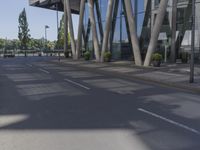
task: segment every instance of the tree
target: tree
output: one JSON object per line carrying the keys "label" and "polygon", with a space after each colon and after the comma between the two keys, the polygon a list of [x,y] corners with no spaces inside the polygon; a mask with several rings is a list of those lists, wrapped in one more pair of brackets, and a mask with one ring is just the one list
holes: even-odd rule
{"label": "tree", "polygon": [[31,50],[35,49],[35,39],[31,38],[28,43],[27,48],[27,49]]}
{"label": "tree", "polygon": [[63,15],[60,21],[60,27],[58,29],[58,33],[57,37],[58,35],[57,39],[58,39],[56,44],[56,48],[59,49],[63,49],[64,47],[64,17]]}
{"label": "tree", "polygon": [[53,50],[55,47],[55,43],[52,41],[47,41],[47,46],[48,50]]}
{"label": "tree", "polygon": [[4,39],[0,39],[0,49],[3,49],[4,48],[5,40]]}
{"label": "tree", "polygon": [[[59,49],[64,49],[64,15],[63,15],[60,21],[60,26],[58,30],[58,36],[57,34],[58,38],[58,39],[56,43],[56,48]],[[68,33],[68,45],[70,45],[70,33]]]}
{"label": "tree", "polygon": [[40,49],[44,48],[43,41],[45,40],[42,38],[40,39],[33,39],[34,47],[36,50],[42,50]]}
{"label": "tree", "polygon": [[[28,23],[26,15],[26,12],[25,7],[21,13],[20,13],[18,21],[19,21],[19,25],[18,29],[19,27],[18,37],[20,41],[21,45],[21,47],[24,51],[25,50],[27,49],[29,41],[30,41],[30,36],[29,31],[30,31],[28,27]],[[26,55],[26,51],[25,52],[25,57]]]}
{"label": "tree", "polygon": [[5,50],[8,51],[6,50],[11,51],[12,51],[16,49],[16,46],[14,40],[12,40],[6,39],[5,42]]}
{"label": "tree", "polygon": [[11,41],[12,43],[13,50],[16,50],[20,48],[20,41],[17,39],[15,39]]}

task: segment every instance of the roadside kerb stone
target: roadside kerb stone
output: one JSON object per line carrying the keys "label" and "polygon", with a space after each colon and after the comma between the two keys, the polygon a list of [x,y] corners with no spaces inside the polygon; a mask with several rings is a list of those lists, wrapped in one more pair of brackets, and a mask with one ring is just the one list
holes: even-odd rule
{"label": "roadside kerb stone", "polygon": [[[78,67],[84,68],[91,69],[93,70],[95,67],[97,72],[101,72],[102,70],[107,73],[116,73],[128,79],[134,79],[143,81],[155,84],[159,84],[161,85],[168,86],[184,90],[188,90],[192,92],[199,93],[200,93],[200,76],[198,77],[194,77],[197,82],[190,84],[189,82],[189,78],[188,74],[179,73],[179,71],[174,72],[170,72],[170,66],[168,67],[166,66],[158,68],[152,67],[142,67],[136,66],[132,64],[124,63],[119,64],[115,63],[104,63],[102,64],[91,61],[87,61],[87,64],[83,61],[76,61],[76,63],[72,63],[68,60],[63,64],[75,65]],[[172,68],[178,67],[176,66],[172,66]],[[132,71],[127,71],[127,69],[129,69]],[[57,62],[59,61],[55,61],[53,62]],[[62,64],[64,61],[63,59]],[[111,68],[111,70],[108,69]],[[199,69],[198,67],[197,70]]]}

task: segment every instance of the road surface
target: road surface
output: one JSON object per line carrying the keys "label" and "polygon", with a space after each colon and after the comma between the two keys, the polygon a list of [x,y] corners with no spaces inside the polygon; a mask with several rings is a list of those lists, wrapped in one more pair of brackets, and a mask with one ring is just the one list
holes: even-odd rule
{"label": "road surface", "polygon": [[31,57],[23,58],[0,59],[0,149],[3,150],[200,150],[200,95],[176,89],[154,85],[132,79],[123,78],[116,74],[95,71],[95,70],[76,67],[72,64],[62,64],[50,61],[55,58],[41,57]]}

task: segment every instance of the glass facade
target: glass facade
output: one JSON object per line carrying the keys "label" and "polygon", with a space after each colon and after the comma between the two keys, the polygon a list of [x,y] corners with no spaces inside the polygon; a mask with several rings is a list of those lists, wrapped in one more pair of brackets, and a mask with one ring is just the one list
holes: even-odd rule
{"label": "glass facade", "polygon": [[[191,21],[192,9],[190,4],[190,0],[178,0],[177,7],[176,29],[176,58],[180,58],[182,52],[186,52],[190,53],[191,49]],[[143,26],[140,41],[140,45],[144,54],[146,53],[150,39],[152,28],[156,19],[157,11],[158,5],[159,7],[160,0],[147,0],[145,1],[146,7]],[[159,51],[160,53],[164,53],[167,48],[167,55],[170,56],[171,41],[172,31],[172,4],[173,0],[169,0],[169,2],[165,17],[163,23],[160,33],[159,37],[156,51]],[[200,52],[200,4],[200,0],[196,0],[196,20],[195,51],[195,58],[199,60]]]}
{"label": "glass facade", "polygon": [[[114,59],[131,59],[133,54],[132,53],[132,46],[130,40],[130,34],[129,29],[132,27],[128,27],[126,12],[124,8],[124,0],[115,0],[113,6],[111,29],[109,37],[110,41],[109,40],[108,50],[110,50]],[[138,37],[140,44],[140,48],[142,55],[143,61],[146,54],[148,48],[153,27],[158,13],[158,8],[161,0],[131,0],[133,11],[136,21]],[[181,53],[184,51],[190,52],[191,48],[191,15],[192,11],[191,4],[191,0],[177,0],[177,7],[176,30],[176,55],[178,59]],[[173,0],[169,0],[166,12],[158,40],[157,47],[154,51],[158,51],[161,53],[165,53],[167,48],[168,57],[170,54],[171,45],[172,29],[172,10]],[[105,28],[107,8],[108,4],[108,0],[94,0],[94,10],[96,22],[97,32],[99,42],[99,46],[101,49],[103,36],[103,32]],[[93,52],[93,44],[91,30],[91,26],[89,18],[89,8],[87,0],[85,4],[84,21],[84,36],[83,40],[84,44],[83,51],[87,49]],[[200,0],[196,0],[196,11],[195,34],[195,57],[200,57]],[[73,13],[75,13],[74,10],[78,11],[79,3],[77,3],[81,1],[76,0],[76,2],[72,7]]]}
{"label": "glass facade", "polygon": [[[113,60],[114,59],[130,59],[133,57],[132,54],[132,46],[131,48],[127,27],[128,25],[126,19],[126,14],[124,10],[123,0],[116,0],[112,10],[114,10],[112,15],[113,15],[111,31],[109,44],[109,48],[112,53]],[[101,47],[102,42],[102,38],[103,34],[101,28],[102,28],[104,32],[105,24],[106,20],[107,4],[107,0],[96,0],[95,2],[94,11],[96,20],[96,24],[98,36],[100,47]],[[85,32],[86,30],[87,32],[89,15],[88,5],[86,2],[86,9],[84,17],[84,22]],[[92,40],[91,31],[87,45],[87,49],[92,50],[93,50]],[[132,0],[132,7],[135,8],[134,3],[135,5],[135,0]],[[99,16],[98,14],[98,10],[100,14]]]}

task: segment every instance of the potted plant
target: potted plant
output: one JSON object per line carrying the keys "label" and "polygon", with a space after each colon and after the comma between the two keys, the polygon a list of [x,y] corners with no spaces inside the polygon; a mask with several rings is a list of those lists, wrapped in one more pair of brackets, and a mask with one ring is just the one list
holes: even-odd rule
{"label": "potted plant", "polygon": [[152,63],[154,67],[160,67],[162,59],[162,55],[158,53],[154,53],[152,56]]}
{"label": "potted plant", "polygon": [[86,51],[84,54],[84,59],[86,60],[90,60],[91,55],[90,51]]}
{"label": "potted plant", "polygon": [[187,63],[188,61],[188,55],[189,57],[188,52],[183,52],[182,51],[181,56],[182,63]]}
{"label": "potted plant", "polygon": [[106,62],[110,62],[111,61],[112,55],[110,51],[106,51],[104,54],[104,61]]}
{"label": "potted plant", "polygon": [[64,54],[65,58],[69,58],[69,51],[65,51]]}

